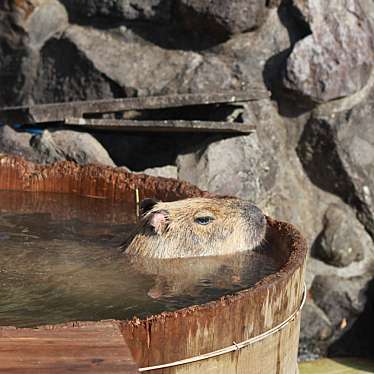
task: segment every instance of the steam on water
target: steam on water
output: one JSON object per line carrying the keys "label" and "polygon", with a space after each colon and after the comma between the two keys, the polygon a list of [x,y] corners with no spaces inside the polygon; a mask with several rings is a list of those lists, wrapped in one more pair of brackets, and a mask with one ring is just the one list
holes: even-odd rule
{"label": "steam on water", "polygon": [[33,326],[79,320],[128,319],[135,315],[139,317],[209,301],[241,289],[249,287],[263,277],[275,271],[279,266],[268,250],[247,254],[245,261],[223,261],[218,258],[148,262],[144,264],[135,263],[118,251],[118,246],[135,223],[135,208],[130,204],[112,202],[108,200],[61,194],[42,194],[0,191],[0,325]]}

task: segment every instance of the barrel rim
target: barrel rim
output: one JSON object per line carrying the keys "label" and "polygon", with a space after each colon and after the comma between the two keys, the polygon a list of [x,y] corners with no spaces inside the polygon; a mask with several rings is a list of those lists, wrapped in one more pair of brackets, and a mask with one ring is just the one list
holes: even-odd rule
{"label": "barrel rim", "polygon": [[[276,220],[270,217],[266,217],[269,226],[285,233],[288,237],[292,239],[290,243],[290,253],[287,259],[278,271],[268,275],[257,282],[252,287],[234,293],[223,296],[218,299],[202,304],[194,305],[169,312],[167,311],[143,318],[139,318],[135,316],[131,319],[125,320],[113,320],[67,322],[59,324],[37,326],[37,328],[55,328],[74,325],[79,326],[83,326],[87,324],[105,322],[109,321],[121,324],[122,326],[131,325],[135,327],[145,323],[151,323],[160,319],[174,318],[192,313],[203,312],[211,309],[220,304],[232,303],[242,298],[247,298],[256,292],[276,286],[283,282],[288,280],[297,270],[303,266],[308,249],[307,244],[305,240],[298,229],[291,224],[286,222]],[[27,179],[28,173],[31,174],[47,175],[49,171],[53,177],[53,171],[57,171],[62,175],[66,177],[70,175],[73,170],[83,172],[87,171],[90,177],[90,171],[95,172],[93,177],[97,178],[101,172],[102,176],[109,171],[130,176],[135,180],[141,181],[145,184],[153,185],[161,180],[171,186],[181,194],[186,196],[196,193],[200,196],[211,197],[219,197],[219,195],[201,190],[196,186],[187,182],[177,180],[172,178],[156,177],[138,173],[132,173],[117,167],[105,166],[89,164],[87,165],[79,165],[70,161],[60,161],[50,165],[42,165],[27,161],[18,156],[0,154],[0,172],[2,167],[14,168],[14,169],[22,167],[24,173],[21,177]],[[32,192],[32,188],[25,188],[21,185],[19,189],[11,189],[21,191],[28,191]],[[75,190],[68,193],[80,194],[80,191]],[[6,328],[13,328],[13,326],[2,326],[1,329]]]}

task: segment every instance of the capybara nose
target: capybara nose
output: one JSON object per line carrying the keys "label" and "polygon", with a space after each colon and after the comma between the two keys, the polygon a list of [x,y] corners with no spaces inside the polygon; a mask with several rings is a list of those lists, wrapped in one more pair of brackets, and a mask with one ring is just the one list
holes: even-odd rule
{"label": "capybara nose", "polygon": [[250,203],[248,203],[244,205],[243,209],[246,219],[253,225],[257,227],[261,228],[266,224],[266,220],[264,215],[262,211],[257,207]]}

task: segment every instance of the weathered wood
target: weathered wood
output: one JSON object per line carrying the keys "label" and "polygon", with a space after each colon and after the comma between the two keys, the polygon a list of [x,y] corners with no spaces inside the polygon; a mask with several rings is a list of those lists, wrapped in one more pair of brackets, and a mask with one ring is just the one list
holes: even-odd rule
{"label": "weathered wood", "polygon": [[[120,322],[120,329],[138,366],[143,367],[168,363],[200,355],[224,348],[257,336],[280,324],[299,309],[304,289],[304,278],[307,249],[305,240],[293,226],[268,218],[267,243],[285,261],[280,271],[266,277],[251,288],[223,297],[216,301],[171,312],[166,312],[146,318]],[[50,166],[42,166],[23,161],[14,157],[0,156],[0,189],[54,192],[63,192],[109,198],[118,201],[134,196],[134,189],[138,188],[141,196],[152,196],[159,199],[168,200],[196,196],[209,196],[209,194],[200,190],[193,186],[176,180],[136,175],[107,167],[91,166],[80,166],[70,162],[63,162]],[[151,372],[153,374],[178,374],[203,373],[226,374],[267,374],[271,373],[284,374],[295,374],[297,370],[297,356],[300,320],[300,313],[283,329],[243,349],[206,360]]]}
{"label": "weathered wood", "polygon": [[244,123],[201,121],[170,120],[158,121],[144,121],[124,120],[102,119],[95,119],[73,118],[65,118],[64,124],[77,126],[85,128],[116,131],[122,131],[131,132],[135,131],[152,132],[211,132],[224,133],[249,133],[255,131],[256,127],[250,124]]}
{"label": "weathered wood", "polygon": [[33,329],[0,328],[0,373],[17,374],[58,374],[74,372],[91,374],[100,373],[111,373],[134,374],[138,372],[136,365],[116,323],[108,322],[71,324]]}
{"label": "weathered wood", "polygon": [[0,121],[9,124],[19,123],[24,124],[55,122],[62,122],[67,117],[84,117],[85,114],[119,112],[128,110],[155,109],[169,108],[185,106],[226,103],[241,102],[257,100],[269,98],[269,92],[259,89],[254,89],[250,91],[240,91],[221,93],[168,95],[131,98],[126,98],[106,100],[82,101],[13,107],[0,109]]}
{"label": "weathered wood", "polygon": [[372,361],[360,358],[343,358],[327,359],[328,358],[314,361],[306,362],[299,364],[300,374],[365,374],[374,373],[374,361]]}

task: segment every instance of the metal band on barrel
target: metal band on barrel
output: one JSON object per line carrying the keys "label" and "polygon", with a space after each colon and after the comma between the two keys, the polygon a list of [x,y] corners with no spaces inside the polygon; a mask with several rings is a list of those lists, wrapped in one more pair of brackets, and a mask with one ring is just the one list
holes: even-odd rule
{"label": "metal band on barrel", "polygon": [[305,282],[304,284],[304,291],[301,303],[295,312],[284,321],[271,329],[268,330],[261,334],[239,343],[233,342],[233,345],[226,347],[222,349],[211,352],[201,355],[165,364],[157,365],[155,366],[145,367],[138,369],[139,372],[143,372],[177,366],[195,362],[200,361],[235,351],[239,350],[254,343],[258,342],[280,331],[288,325],[292,321],[293,321],[300,312],[304,305],[306,300],[307,291]]}

